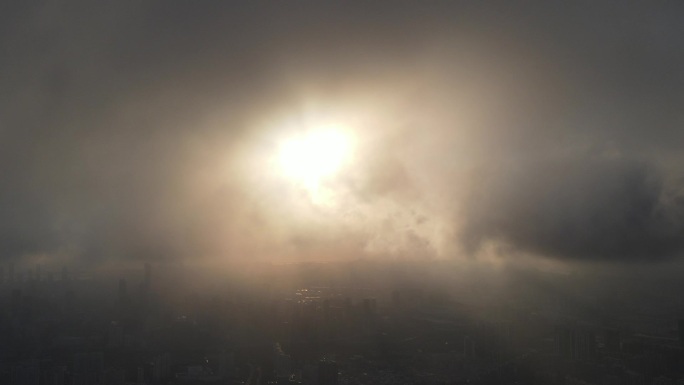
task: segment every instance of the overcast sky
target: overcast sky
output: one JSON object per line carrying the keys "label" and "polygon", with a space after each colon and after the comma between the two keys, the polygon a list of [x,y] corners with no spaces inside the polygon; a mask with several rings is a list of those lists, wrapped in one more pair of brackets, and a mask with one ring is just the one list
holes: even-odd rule
{"label": "overcast sky", "polygon": [[[290,260],[405,257],[430,258],[480,258],[492,254],[513,258],[521,255],[560,261],[599,260],[613,263],[674,260],[684,252],[684,71],[684,10],[680,2],[403,2],[272,2],[247,5],[239,2],[63,2],[11,1],[0,4],[0,257],[8,259],[39,255],[49,258],[71,256],[89,261],[196,258]],[[354,138],[353,160],[320,186],[326,202],[317,201],[308,190],[277,171],[271,161],[280,141],[298,132],[295,122],[338,123]]]}

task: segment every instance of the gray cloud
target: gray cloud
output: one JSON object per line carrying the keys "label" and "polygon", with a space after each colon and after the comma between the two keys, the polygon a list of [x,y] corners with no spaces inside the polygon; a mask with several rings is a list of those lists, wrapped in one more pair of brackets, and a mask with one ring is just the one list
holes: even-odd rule
{"label": "gray cloud", "polygon": [[[303,216],[278,206],[297,194],[254,182],[259,177],[235,171],[240,155],[262,151],[259,124],[276,110],[297,111],[313,93],[330,104],[365,93],[379,100],[399,100],[400,107],[385,114],[390,122],[367,128],[364,169],[346,180],[347,201],[366,206],[359,220],[374,214],[406,234],[404,242],[419,250],[434,231],[429,217],[456,216],[467,251],[474,251],[485,241],[503,242],[521,250],[553,257],[649,260],[678,254],[681,249],[682,203],[676,180],[681,177],[682,115],[684,48],[680,5],[657,8],[638,3],[619,7],[576,2],[571,5],[447,4],[388,3],[361,4],[199,4],[166,2],[112,4],[28,2],[1,5],[0,21],[0,258],[37,253],[74,253],[91,259],[263,253],[296,252],[360,254],[370,238],[392,244],[395,239],[338,224],[303,223]],[[438,196],[446,196],[459,189],[457,201],[431,207]],[[372,211],[374,204],[392,207],[381,214]],[[394,140],[399,130],[409,139]],[[419,208],[419,214],[395,214]]]}
{"label": "gray cloud", "polygon": [[625,261],[630,260],[654,261],[679,254],[684,250],[684,209],[681,192],[669,192],[657,171],[642,162],[586,155],[586,157],[540,159],[501,167],[495,175],[482,175],[482,179],[465,204],[465,228],[462,234],[464,243],[471,251],[478,248],[486,240],[502,241],[520,250],[550,257]]}

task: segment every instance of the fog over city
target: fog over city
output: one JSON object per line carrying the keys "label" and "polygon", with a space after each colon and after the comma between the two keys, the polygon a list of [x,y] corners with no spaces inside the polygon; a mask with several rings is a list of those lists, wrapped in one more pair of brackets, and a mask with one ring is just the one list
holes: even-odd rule
{"label": "fog over city", "polygon": [[0,5],[0,303],[0,343],[0,382],[11,384],[174,384],[178,383],[423,384],[674,384],[684,380],[684,305],[680,296],[684,274],[684,5],[676,2],[408,1],[347,2],[9,1]]}

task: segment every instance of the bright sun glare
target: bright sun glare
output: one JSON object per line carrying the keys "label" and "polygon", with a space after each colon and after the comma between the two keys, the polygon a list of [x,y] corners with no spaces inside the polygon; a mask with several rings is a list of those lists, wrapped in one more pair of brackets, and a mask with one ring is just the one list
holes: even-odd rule
{"label": "bright sun glare", "polygon": [[350,157],[350,137],[338,128],[320,128],[302,135],[290,138],[281,143],[279,151],[279,161],[284,173],[289,177],[301,183],[310,188],[315,188],[325,178],[333,176]]}

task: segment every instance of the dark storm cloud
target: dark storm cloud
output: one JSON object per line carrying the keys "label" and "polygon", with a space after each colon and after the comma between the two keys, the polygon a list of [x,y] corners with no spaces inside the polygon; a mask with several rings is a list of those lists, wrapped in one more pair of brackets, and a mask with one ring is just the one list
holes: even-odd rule
{"label": "dark storm cloud", "polygon": [[684,248],[684,207],[681,191],[668,191],[657,172],[645,164],[621,159],[608,159],[589,155],[585,158],[537,160],[520,164],[502,166],[495,178],[486,179],[473,190],[473,195],[466,203],[466,227],[463,237],[466,247],[477,248],[485,240],[503,241],[517,249],[542,255],[563,258],[654,261],[681,253]]}
{"label": "dark storm cloud", "polygon": [[[684,140],[679,106],[684,95],[684,48],[680,5],[672,4],[659,8],[640,3],[613,5],[576,2],[563,7],[543,2],[521,6],[505,2],[420,5],[414,2],[319,4],[301,2],[282,4],[165,2],[96,4],[91,2],[4,2],[0,9],[0,258],[62,251],[89,256],[144,257],[236,253],[263,242],[253,233],[268,235],[267,205],[255,201],[238,176],[222,176],[222,153],[238,153],[254,118],[292,103],[293,90],[303,79],[330,92],[385,76],[392,81],[420,83],[431,76],[416,70],[423,61],[435,61],[452,83],[431,82],[425,98],[411,99],[402,114],[421,114],[436,96],[448,110],[452,99],[493,106],[481,115],[496,116],[464,131],[472,131],[473,165],[492,152],[512,163],[508,169],[487,169],[487,180],[464,196],[478,196],[454,206],[466,206],[463,237],[472,251],[484,240],[503,240],[522,250],[563,257],[637,258],[676,254],[680,250],[681,200],[669,194],[672,179],[682,175],[677,148]],[[411,156],[396,150],[397,161],[372,163],[363,186],[358,188],[359,199],[372,203],[374,196],[401,199],[418,196]],[[523,84],[492,97],[482,84],[479,98],[460,95],[468,78],[467,65],[482,83],[520,72]],[[613,146],[620,159],[586,158],[585,152],[572,150],[577,142]],[[314,234],[288,234],[292,238],[319,247]],[[326,247],[345,237],[326,233],[320,237]],[[469,57],[485,58],[490,66],[464,64]],[[466,181],[443,173],[447,184],[464,186]],[[549,152],[563,151],[561,159],[547,162]],[[434,158],[448,158],[449,149],[441,148]],[[417,127],[426,136],[433,135],[432,127]],[[376,153],[387,153],[380,138]],[[359,235],[353,252],[363,249]],[[222,125],[207,122],[220,115]]]}

